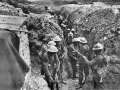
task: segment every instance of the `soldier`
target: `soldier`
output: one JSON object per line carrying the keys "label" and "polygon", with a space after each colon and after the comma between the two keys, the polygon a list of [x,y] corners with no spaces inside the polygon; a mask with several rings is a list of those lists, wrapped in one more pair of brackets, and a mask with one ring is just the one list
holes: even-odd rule
{"label": "soldier", "polygon": [[41,52],[45,53],[43,52],[47,52],[47,50],[48,38],[44,38],[43,41],[41,51]]}
{"label": "soldier", "polygon": [[61,44],[62,39],[58,36],[57,36],[53,38],[53,40],[56,44],[57,49],[59,50],[58,53],[57,52],[60,62],[60,70],[59,74],[60,76],[61,82],[65,84],[65,80],[64,82],[62,74],[63,72],[63,66],[65,54],[65,49],[63,45],[64,44]]}
{"label": "soldier", "polygon": [[67,26],[63,23],[63,21],[64,19],[62,15],[59,15],[58,20],[60,21],[58,22],[60,27],[63,29],[63,28]]}
{"label": "soldier", "polygon": [[73,33],[71,32],[69,28],[64,32],[64,36],[66,44],[66,45],[70,45],[72,41],[73,37]]}
{"label": "soldier", "polygon": [[80,42],[79,38],[75,38],[72,40],[73,44],[71,44],[68,48],[68,55],[71,61],[72,68],[73,70],[73,78],[76,78],[77,70],[76,64],[77,64],[78,59],[78,55],[75,50],[79,50],[79,42]]}
{"label": "soldier", "polygon": [[72,32],[71,32],[67,34],[69,35],[68,36],[66,42],[67,40],[67,44],[68,46],[72,44],[73,37],[74,37]]}
{"label": "soldier", "polygon": [[53,45],[54,46],[57,44],[53,41],[49,41],[47,45],[49,47]]}
{"label": "soldier", "polygon": [[43,7],[45,8],[45,11],[48,11],[49,10],[48,6]]}
{"label": "soldier", "polygon": [[58,83],[58,81],[55,76],[56,76],[57,73],[59,69],[60,63],[57,55],[58,49],[54,46],[53,45],[48,48],[46,53],[44,53],[42,57],[43,69],[45,73],[45,77],[47,82],[48,82],[48,86],[49,86],[51,90],[53,90],[53,85],[56,83]]}
{"label": "soldier", "polygon": [[75,35],[75,31],[77,31],[73,28],[72,27],[71,31],[73,34],[74,35]]}
{"label": "soldier", "polygon": [[[83,61],[82,58],[78,58],[80,59],[79,62],[79,81],[80,87],[78,88],[82,88],[83,84],[84,85],[88,75],[89,75],[89,68],[87,64],[82,62]],[[83,37],[79,37],[80,41],[80,46],[79,50],[80,48],[79,52],[88,58],[89,52],[89,46],[87,44],[87,40]]]}
{"label": "soldier", "polygon": [[[46,38],[43,39],[43,43],[42,43],[42,46],[40,52],[39,52],[39,58],[41,60],[43,55],[44,55],[44,53],[46,53],[48,48],[48,46],[47,47],[48,39]],[[41,67],[41,75],[44,75],[43,64],[42,64],[42,67]],[[43,63],[41,62],[41,63]]]}
{"label": "soldier", "polygon": [[95,55],[94,59],[90,60],[87,59],[86,56],[82,55],[84,54],[79,54],[83,59],[84,63],[88,64],[88,65],[93,67],[93,74],[94,88],[103,88],[102,85],[104,83],[100,82],[102,81],[100,76],[103,75],[105,75],[106,72],[107,62],[105,59],[105,58],[102,54],[103,52],[101,51],[105,48],[104,47],[102,44],[98,43],[93,46],[93,50]]}

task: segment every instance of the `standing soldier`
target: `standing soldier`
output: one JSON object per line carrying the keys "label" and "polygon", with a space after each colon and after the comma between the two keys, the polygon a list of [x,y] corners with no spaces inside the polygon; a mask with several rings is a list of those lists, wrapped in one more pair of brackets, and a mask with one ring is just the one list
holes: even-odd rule
{"label": "standing soldier", "polygon": [[45,77],[47,82],[50,89],[53,90],[54,87],[53,87],[55,83],[59,82],[57,81],[55,75],[56,77],[56,74],[58,71],[60,64],[57,54],[58,50],[55,46],[54,47],[53,45],[49,47],[46,53],[44,53],[42,57],[43,69],[45,73]]}
{"label": "standing soldier", "polygon": [[68,36],[68,33],[70,33],[70,29],[68,29],[70,28],[66,29],[63,33],[65,40]]}
{"label": "standing soldier", "polygon": [[[45,38],[43,40],[41,49],[39,53],[39,59],[41,60],[43,58],[41,58],[44,54],[45,53],[47,52],[48,47],[47,46],[48,40],[49,39]],[[43,65],[42,64],[41,71],[41,75],[44,75]],[[42,63],[42,62],[41,61],[41,63]]]}
{"label": "standing soldier", "polygon": [[84,63],[88,64],[88,65],[93,67],[93,74],[94,88],[103,88],[102,85],[104,83],[100,82],[103,81],[101,79],[101,75],[105,75],[106,73],[107,67],[106,69],[107,65],[107,61],[103,55],[102,52],[103,54],[102,49],[103,51],[104,47],[102,44],[98,43],[93,46],[93,50],[95,55],[94,59],[90,60],[87,59],[85,55],[84,57],[84,55],[80,53],[79,56],[80,54],[81,58],[83,58]]}
{"label": "standing soldier", "polygon": [[61,41],[62,41],[60,37],[58,36],[57,36],[53,38],[53,40],[56,44],[57,50],[58,48],[58,54],[57,52],[58,56],[58,57],[60,61],[60,72],[59,73],[61,80],[62,83],[65,83],[63,79],[62,72],[63,74],[63,66],[65,54],[65,49],[63,45],[62,43],[61,45]]}
{"label": "standing soldier", "polygon": [[[80,59],[79,62],[79,81],[80,87],[78,88],[82,88],[83,84],[84,85],[87,78],[89,74],[89,68],[87,64],[83,62],[81,61],[83,61],[82,58],[78,58]],[[80,45],[79,50],[80,48],[79,52],[88,58],[89,52],[89,46],[87,44],[87,40],[83,37],[79,37],[80,41]]]}
{"label": "standing soldier", "polygon": [[72,27],[71,31],[75,37],[75,31],[77,31],[73,28]]}
{"label": "standing soldier", "polygon": [[73,34],[69,28],[66,30],[66,31],[64,36],[66,44],[66,45],[70,46],[68,45],[72,44]]}
{"label": "standing soldier", "polygon": [[76,78],[77,70],[77,66],[76,66],[78,59],[78,55],[76,51],[74,50],[79,50],[79,45],[80,39],[79,38],[75,38],[72,40],[73,44],[71,44],[68,48],[68,55],[71,61],[71,63],[73,71],[73,78]]}
{"label": "standing soldier", "polygon": [[71,32],[67,34],[69,35],[68,36],[66,41],[68,46],[72,44],[72,41],[74,36],[72,32]]}

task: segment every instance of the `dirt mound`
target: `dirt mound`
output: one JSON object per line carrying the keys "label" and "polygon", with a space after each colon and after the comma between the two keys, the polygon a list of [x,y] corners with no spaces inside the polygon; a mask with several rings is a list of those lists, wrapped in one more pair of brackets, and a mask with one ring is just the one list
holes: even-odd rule
{"label": "dirt mound", "polygon": [[[113,49],[115,49],[116,46],[119,47],[118,43],[119,37],[116,33],[110,32],[113,31],[111,30],[116,31],[119,26],[119,21],[118,23],[119,18],[119,14],[115,15],[112,9],[108,8],[109,9],[100,9],[85,15],[84,17],[80,19],[79,24],[79,31],[77,32],[81,33],[82,32],[84,36],[88,39],[89,45],[92,47],[95,43],[100,42],[104,44],[106,48],[110,48],[111,45],[115,45],[115,47],[112,47],[112,52],[114,51]],[[114,42],[113,44],[111,41],[111,40]],[[118,49],[115,50],[117,52],[116,50],[120,50]]]}
{"label": "dirt mound", "polygon": [[78,20],[81,16],[82,18],[82,15],[86,13],[86,12],[90,7],[90,5],[80,5],[80,7],[76,10],[75,10],[69,14],[67,19],[69,24],[72,24],[70,25],[75,24],[76,24],[76,20]]}

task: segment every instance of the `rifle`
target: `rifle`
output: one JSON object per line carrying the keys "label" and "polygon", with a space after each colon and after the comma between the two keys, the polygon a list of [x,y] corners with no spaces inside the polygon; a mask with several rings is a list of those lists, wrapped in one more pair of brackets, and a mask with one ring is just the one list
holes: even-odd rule
{"label": "rifle", "polygon": [[85,56],[79,52],[79,51],[74,48],[72,49],[76,52],[77,52],[78,55],[83,56]]}
{"label": "rifle", "polygon": [[74,48],[72,49],[76,52],[78,52],[76,53],[84,59],[86,59],[86,57]]}
{"label": "rifle", "polygon": [[[59,65],[58,68],[56,65],[55,70],[53,76],[54,76],[54,80],[57,81],[58,81],[58,74],[57,74],[59,69]],[[56,82],[53,87],[54,87],[55,90],[58,90],[57,84],[59,83],[57,82]],[[57,69],[58,69],[58,70],[57,71]]]}

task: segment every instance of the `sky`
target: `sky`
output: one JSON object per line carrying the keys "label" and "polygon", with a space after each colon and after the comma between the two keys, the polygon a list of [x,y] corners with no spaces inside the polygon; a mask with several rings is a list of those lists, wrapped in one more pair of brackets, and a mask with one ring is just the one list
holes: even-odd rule
{"label": "sky", "polygon": [[30,1],[40,1],[38,0],[27,0]]}

